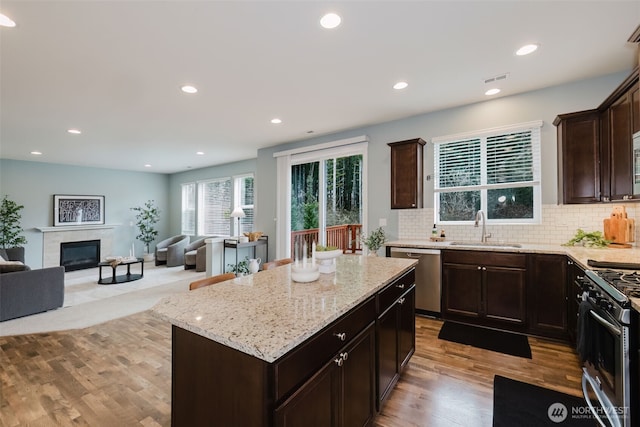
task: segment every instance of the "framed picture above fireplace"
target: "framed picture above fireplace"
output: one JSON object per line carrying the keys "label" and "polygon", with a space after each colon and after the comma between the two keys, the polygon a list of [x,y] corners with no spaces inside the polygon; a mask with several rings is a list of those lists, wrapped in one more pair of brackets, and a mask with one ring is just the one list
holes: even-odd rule
{"label": "framed picture above fireplace", "polygon": [[105,224],[105,217],[104,213],[105,205],[105,196],[77,195],[54,195],[54,226],[92,225],[96,225]]}

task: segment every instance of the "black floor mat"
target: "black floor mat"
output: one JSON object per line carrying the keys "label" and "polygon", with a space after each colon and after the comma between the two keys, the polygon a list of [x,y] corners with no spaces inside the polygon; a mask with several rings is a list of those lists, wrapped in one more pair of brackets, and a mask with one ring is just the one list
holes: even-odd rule
{"label": "black floor mat", "polygon": [[569,395],[534,385],[495,375],[494,380],[493,427],[542,427],[547,426],[592,427],[598,424],[589,411],[586,401],[582,398]]}
{"label": "black floor mat", "polygon": [[455,342],[502,353],[525,358],[531,358],[531,350],[526,336],[518,334],[477,327],[454,322],[446,321],[442,326],[438,336],[439,339]]}

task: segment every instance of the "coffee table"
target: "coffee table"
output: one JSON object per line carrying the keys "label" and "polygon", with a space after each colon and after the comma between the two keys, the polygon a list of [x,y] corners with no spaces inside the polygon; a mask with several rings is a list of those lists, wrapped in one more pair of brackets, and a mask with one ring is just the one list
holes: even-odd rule
{"label": "coffee table", "polygon": [[[126,260],[114,265],[108,261],[101,262],[98,264],[99,270],[99,277],[98,284],[116,284],[134,281],[143,278],[144,268],[144,262],[143,258],[137,258],[134,260]],[[103,267],[112,267],[112,276],[103,278],[102,276],[103,270],[102,272]],[[140,264],[140,273],[132,274],[130,266],[134,264]],[[127,270],[126,274],[120,275],[116,275],[116,271],[119,266],[126,266]]]}

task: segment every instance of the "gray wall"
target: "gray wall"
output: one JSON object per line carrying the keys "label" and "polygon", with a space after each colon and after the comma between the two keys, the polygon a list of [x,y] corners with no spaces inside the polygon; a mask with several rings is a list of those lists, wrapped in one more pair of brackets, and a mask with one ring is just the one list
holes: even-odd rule
{"label": "gray wall", "polygon": [[25,247],[26,263],[33,268],[40,268],[42,264],[42,249],[43,235],[33,227],[53,226],[53,194],[88,195],[105,195],[105,223],[120,225],[115,228],[114,243],[114,254],[128,255],[131,244],[135,241],[137,254],[142,255],[143,244],[135,239],[137,228],[129,224],[134,221],[135,213],[129,208],[142,205],[148,199],[154,199],[161,210],[161,220],[158,226],[160,239],[169,236],[169,230],[168,175],[152,173],[134,172],[43,163],[2,159],[0,163],[0,196],[8,195],[11,199],[24,206],[22,213],[22,223],[28,243]]}
{"label": "gray wall", "polygon": [[[380,218],[387,218],[386,231],[391,238],[396,238],[398,233],[398,212],[390,209],[390,150],[386,143],[419,137],[429,142],[434,137],[537,120],[544,121],[542,132],[542,194],[543,204],[557,204],[557,152],[556,129],[552,122],[558,114],[595,108],[627,77],[628,73],[618,73],[612,75],[567,84],[526,93],[416,116],[391,122],[355,129],[326,136],[280,145],[259,150],[257,162],[257,205],[261,211],[256,220],[256,230],[262,231],[271,236],[275,236],[276,196],[276,160],[272,154],[279,151],[362,135],[367,135],[369,139],[368,166],[368,183],[369,187],[368,208],[369,229],[377,227]],[[433,145],[428,143],[425,147],[425,175],[433,175]],[[425,207],[433,207],[433,182],[428,180],[425,184]],[[275,245],[270,246],[270,255],[275,256]]]}

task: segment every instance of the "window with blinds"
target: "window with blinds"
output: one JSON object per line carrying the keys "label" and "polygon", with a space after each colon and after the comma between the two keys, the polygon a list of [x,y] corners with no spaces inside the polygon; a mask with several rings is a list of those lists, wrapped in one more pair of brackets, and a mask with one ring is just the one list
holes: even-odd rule
{"label": "window with blinds", "polygon": [[253,232],[254,216],[254,179],[252,175],[248,176],[235,177],[235,200],[236,207],[238,206],[244,210],[245,217],[240,219],[240,230],[235,232],[240,235],[245,232]]}
{"label": "window with blinds", "polygon": [[534,122],[462,135],[447,137],[434,138],[434,153],[435,175],[434,187],[435,207],[435,221],[443,222],[473,221],[478,210],[486,212],[487,220],[497,223],[539,223],[541,206],[540,185],[540,129],[543,122]]}
{"label": "window with blinds", "polygon": [[181,227],[182,229],[181,234],[192,236],[196,234],[196,183],[188,183],[186,184],[182,184],[182,204]]}
{"label": "window with blinds", "polygon": [[[220,235],[229,236],[253,231],[254,215],[254,180],[253,173],[232,178],[228,177],[182,184],[182,213],[181,220],[182,234],[203,236]],[[237,222],[231,220],[230,214],[234,208],[238,206],[242,208],[246,216],[241,219],[240,230],[235,230]]]}
{"label": "window with blinds", "polygon": [[198,235],[231,235],[231,223],[230,219],[232,196],[232,182],[230,178],[219,179],[201,182],[198,185],[199,200],[198,215]]}

